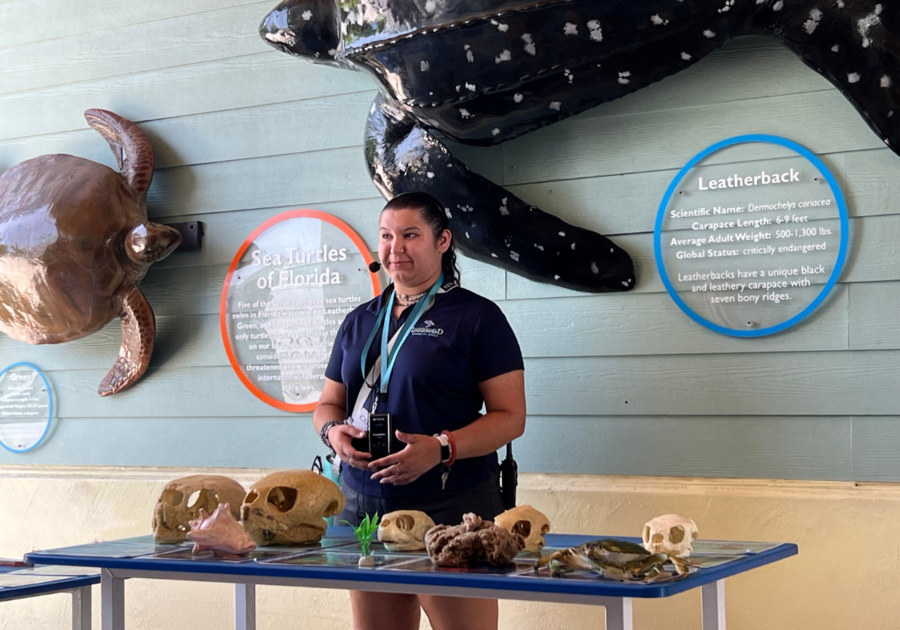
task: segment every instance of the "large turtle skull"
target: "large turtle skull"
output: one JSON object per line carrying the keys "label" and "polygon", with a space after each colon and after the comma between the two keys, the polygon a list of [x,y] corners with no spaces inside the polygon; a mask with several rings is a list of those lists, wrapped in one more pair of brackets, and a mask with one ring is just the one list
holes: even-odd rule
{"label": "large turtle skull", "polygon": [[236,520],[240,515],[239,509],[246,490],[236,481],[226,476],[198,474],[173,480],[166,484],[161,493],[154,508],[151,526],[155,542],[161,543],[175,543],[187,540],[186,535],[190,530],[190,522],[199,518],[201,509],[211,515],[221,503],[228,503],[231,507],[231,512]]}
{"label": "large turtle skull", "polygon": [[301,544],[318,542],[325,532],[327,525],[324,517],[337,515],[344,509],[345,499],[338,486],[327,478],[307,470],[289,470],[272,473],[253,484],[247,494],[241,507],[241,519],[246,530],[259,546],[278,544]]}
{"label": "large turtle skull", "polygon": [[385,548],[390,551],[411,551],[425,549],[424,537],[427,531],[436,525],[433,520],[424,512],[416,511],[400,510],[385,514],[382,518],[377,531],[377,539],[384,544]]}
{"label": "large turtle skull", "polygon": [[374,184],[386,198],[410,191],[428,192],[444,203],[458,247],[468,256],[533,279],[583,291],[624,291],[636,286],[632,259],[608,239],[547,214],[465,167],[432,130],[466,144],[492,146],[633,92],[692,65],[736,35],[749,32],[776,37],[848,97],[872,128],[895,152],[900,150],[900,70],[899,11],[898,4],[875,0],[605,0],[473,0],[465,2],[423,2],[419,0],[283,0],[263,21],[259,33],[273,47],[314,62],[363,70],[376,80],[381,91],[370,111],[364,148]]}
{"label": "large turtle skull", "polygon": [[495,523],[509,531],[522,537],[525,543],[524,549],[529,552],[539,552],[547,544],[544,537],[550,530],[550,523],[547,516],[529,505],[521,505],[506,511],[496,517]]}

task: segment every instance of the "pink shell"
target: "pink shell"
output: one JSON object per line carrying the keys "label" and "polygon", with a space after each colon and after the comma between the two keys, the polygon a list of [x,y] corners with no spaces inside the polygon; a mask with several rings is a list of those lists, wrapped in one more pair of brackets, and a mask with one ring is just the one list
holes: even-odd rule
{"label": "pink shell", "polygon": [[199,519],[189,521],[191,531],[186,534],[187,538],[195,543],[192,552],[197,553],[206,550],[216,550],[236,554],[244,554],[254,550],[256,546],[244,529],[233,517],[228,503],[220,503],[211,515],[201,508]]}

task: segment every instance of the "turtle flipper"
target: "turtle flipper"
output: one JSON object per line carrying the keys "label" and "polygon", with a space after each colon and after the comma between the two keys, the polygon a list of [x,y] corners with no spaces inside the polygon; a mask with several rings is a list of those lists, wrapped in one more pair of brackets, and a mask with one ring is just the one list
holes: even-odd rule
{"label": "turtle flipper", "polygon": [[895,4],[866,1],[839,3],[837,7],[811,0],[796,0],[780,10],[760,12],[753,23],[755,28],[780,40],[800,57],[803,62],[827,79],[848,98],[869,125],[891,150],[900,155],[900,38],[896,29],[900,15],[900,11]]}
{"label": "turtle flipper", "polygon": [[99,395],[104,397],[115,394],[133,385],[147,369],[153,349],[155,336],[155,318],[151,306],[135,284],[122,286],[113,297],[114,307],[121,317],[123,338],[118,359],[103,380],[98,390]]}
{"label": "turtle flipper", "polygon": [[85,112],[85,117],[90,126],[96,130],[107,141],[115,156],[120,170],[128,185],[138,198],[145,194],[149,188],[152,180],[154,164],[154,154],[151,144],[139,127],[132,122],[106,110],[98,109],[90,109]]}
{"label": "turtle flipper", "polygon": [[386,199],[411,190],[430,193],[444,204],[457,245],[468,256],[532,279],[582,291],[598,292],[627,291],[635,286],[634,266],[630,256],[606,237],[571,225],[523,201],[502,187],[468,170],[464,164],[452,156],[446,146],[394,104],[380,95],[373,105],[367,125],[365,142],[367,161],[374,182]]}

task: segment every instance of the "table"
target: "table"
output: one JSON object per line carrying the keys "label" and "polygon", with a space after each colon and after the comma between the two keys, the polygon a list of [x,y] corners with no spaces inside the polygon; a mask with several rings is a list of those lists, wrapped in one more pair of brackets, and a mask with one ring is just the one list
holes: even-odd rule
{"label": "table", "polygon": [[8,566],[0,566],[0,602],[9,601],[56,593],[72,593],[72,630],[91,630],[91,586],[101,582],[100,573],[74,572],[70,567],[50,566],[22,567]]}
{"label": "table", "polygon": [[[29,562],[101,568],[102,630],[124,630],[124,585],[127,578],[161,579],[235,583],[235,630],[256,630],[255,586],[270,585],[346,589],[394,593],[408,593],[600,605],[605,607],[608,630],[633,630],[632,603],[634,598],[662,598],[695,588],[701,588],[703,630],[725,630],[725,578],[795,555],[799,551],[795,544],[716,541],[695,541],[693,558],[703,566],[681,579],[650,584],[620,583],[577,574],[560,578],[535,574],[533,567],[538,556],[519,555],[512,566],[500,569],[450,570],[434,567],[423,552],[402,554],[387,552],[378,542],[371,546],[379,564],[374,568],[357,568],[358,546],[348,526],[330,527],[320,546],[290,548],[266,547],[241,558],[212,552],[192,557],[190,545],[155,545],[149,536],[29,553]],[[548,534],[545,554],[552,549],[569,547],[599,538],[595,536]]]}

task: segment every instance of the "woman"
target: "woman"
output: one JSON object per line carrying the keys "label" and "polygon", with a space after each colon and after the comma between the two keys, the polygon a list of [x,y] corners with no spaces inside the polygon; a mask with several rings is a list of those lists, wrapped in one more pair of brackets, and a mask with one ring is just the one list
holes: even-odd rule
{"label": "woman", "polygon": [[[312,420],[323,439],[344,462],[342,489],[348,506],[339,518],[356,524],[366,515],[404,509],[424,510],[438,524],[458,525],[467,511],[489,520],[503,511],[499,489],[496,450],[523,433],[525,424],[524,364],[516,338],[499,308],[488,300],[459,287],[453,242],[445,212],[438,201],[425,193],[405,193],[387,203],[380,218],[378,255],[393,284],[379,297],[351,312],[341,326],[326,373],[326,384]],[[498,622],[497,600],[360,592],[350,592],[354,626],[358,630],[413,630],[419,627],[420,607],[424,609],[434,630],[495,630]],[[362,428],[375,402],[379,414],[390,412],[397,443],[388,456],[372,458]],[[392,363],[390,346],[385,363],[381,330],[382,316],[388,320],[388,335],[401,344]],[[366,347],[365,374],[360,362]],[[351,414],[356,424],[343,424]]]}

